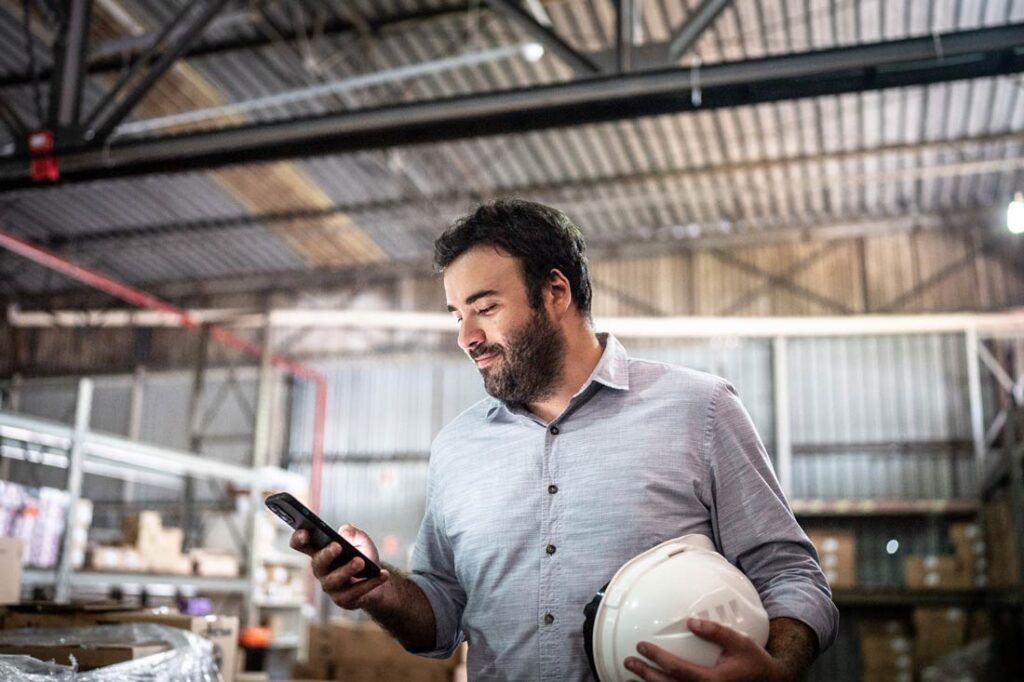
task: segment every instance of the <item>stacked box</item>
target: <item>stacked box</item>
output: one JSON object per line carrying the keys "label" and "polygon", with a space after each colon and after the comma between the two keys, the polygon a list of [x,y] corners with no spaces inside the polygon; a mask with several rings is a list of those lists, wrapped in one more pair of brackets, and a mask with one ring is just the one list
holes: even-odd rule
{"label": "stacked box", "polygon": [[309,658],[301,672],[315,679],[329,679],[351,682],[386,680],[402,680],[406,682],[450,682],[456,669],[464,663],[465,651],[463,647],[448,660],[431,659],[410,654],[393,638],[373,622],[338,619],[325,626],[311,623],[309,630]]}
{"label": "stacked box", "polygon": [[23,554],[22,541],[18,538],[0,537],[0,576],[4,576],[0,583],[0,604],[10,604],[17,603],[20,598],[20,593],[22,570],[22,558]]}
{"label": "stacked box", "polygon": [[188,555],[193,565],[193,571],[195,575],[210,577],[237,577],[240,573],[240,560],[237,555],[221,550],[202,548],[195,548],[189,551]]}
{"label": "stacked box", "polygon": [[909,556],[904,559],[904,578],[906,588],[914,589],[951,590],[969,588],[964,572],[960,570],[955,555],[927,555],[925,556]]}
{"label": "stacked box", "polygon": [[64,529],[70,496],[66,491],[50,488],[32,488],[0,480],[0,535],[20,538],[23,543],[23,565],[44,568],[55,568],[62,546]]}
{"label": "stacked box", "polygon": [[272,564],[267,564],[257,568],[255,575],[255,595],[262,599],[275,600],[305,600],[305,587],[304,576],[300,571],[290,570],[290,567]]}
{"label": "stacked box", "polygon": [[957,563],[957,569],[961,572],[960,579],[966,586],[980,588],[984,588],[988,582],[987,546],[984,540],[981,528],[975,523],[952,523],[949,529],[949,536]]}
{"label": "stacked box", "polygon": [[862,662],[861,678],[875,682],[913,682],[914,674],[913,655],[914,641],[905,622],[897,620],[863,620],[859,625]]}
{"label": "stacked box", "polygon": [[145,570],[145,566],[141,557],[135,547],[121,546],[104,546],[96,545],[89,548],[87,554],[87,565],[92,570],[118,572],[141,572]]}
{"label": "stacked box", "polygon": [[183,539],[183,531],[179,528],[163,528],[160,513],[153,511],[143,511],[135,514],[129,514],[124,517],[122,527],[124,542],[136,549],[146,570],[158,573],[177,575],[189,575],[192,571],[192,561],[182,553]]}
{"label": "stacked box", "polygon": [[39,510],[30,550],[29,561],[30,565],[42,568],[52,568],[56,566],[60,555],[70,502],[70,494],[65,491],[45,487],[39,489]]}
{"label": "stacked box", "polygon": [[191,631],[212,641],[215,659],[225,682],[232,682],[238,658],[237,649],[239,622],[238,617],[217,615],[199,616],[186,615],[166,608],[142,610],[115,606],[107,602],[66,604],[40,603],[11,607],[5,615],[3,623],[4,628],[74,628],[105,624],[153,623]]}
{"label": "stacked box", "polygon": [[232,682],[237,667],[239,622],[238,617],[217,615],[197,616],[183,614],[163,608],[137,611],[122,611],[100,615],[96,621],[103,623],[153,623],[190,631],[200,635],[211,641],[213,645],[215,660],[225,682]]}
{"label": "stacked box", "polygon": [[913,610],[913,618],[915,637],[915,661],[918,667],[923,669],[939,658],[959,649],[964,645],[967,625],[967,614],[962,608],[926,608],[920,607]]}
{"label": "stacked box", "polygon": [[1020,576],[1017,551],[1018,532],[1015,528],[1010,500],[1006,497],[994,500],[985,509],[987,547],[989,554],[988,571],[989,585],[994,588],[1008,588],[1017,586]]}
{"label": "stacked box", "polygon": [[855,587],[857,583],[856,574],[856,543],[854,534],[851,530],[828,529],[821,528],[817,529],[807,529],[807,534],[818,553],[822,569],[832,589],[847,589]]}

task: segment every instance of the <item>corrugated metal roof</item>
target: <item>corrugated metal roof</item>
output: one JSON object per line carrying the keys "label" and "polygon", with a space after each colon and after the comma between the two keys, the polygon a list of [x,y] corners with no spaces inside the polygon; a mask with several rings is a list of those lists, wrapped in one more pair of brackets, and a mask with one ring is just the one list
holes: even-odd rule
{"label": "corrugated metal roof", "polygon": [[[662,241],[909,214],[944,214],[992,208],[1005,201],[1024,179],[1024,90],[1017,75],[604,123],[593,125],[297,160],[287,176],[295,178],[269,193],[285,204],[257,200],[253,184],[230,175],[193,173],[115,180],[10,193],[0,198],[0,222],[32,238],[52,241],[98,234],[122,235],[136,265],[121,265],[125,277],[141,282],[198,277],[219,278],[362,262],[423,260],[429,256],[431,240],[441,227],[481,198],[513,193],[558,205],[578,220],[591,242],[605,244]],[[280,28],[308,21],[306,38],[291,44],[274,39],[264,47],[227,51],[190,59],[182,83],[199,82],[222,102],[236,102],[309,85],[529,40],[519,27],[481,2],[369,2],[270,4],[265,9],[275,23],[243,7],[204,34],[201,45],[272,35]],[[1010,0],[965,0],[934,3],[812,0],[743,0],[731,3],[680,62],[708,64],[1024,21],[1024,4]],[[251,120],[272,120],[547,83],[572,78],[572,71],[550,53],[535,64],[516,59],[477,65],[250,114]],[[580,51],[595,52],[615,47],[613,4],[596,0],[568,0],[542,4],[556,32]],[[642,2],[640,43],[666,42],[698,2]],[[123,34],[156,30],[179,10],[183,1],[119,0],[119,5],[134,22]],[[324,22],[379,22],[440,9],[436,18],[382,24],[370,38],[354,33],[318,34]],[[307,209],[320,212],[320,218],[242,223],[244,214]],[[20,17],[0,10],[0,45],[21,45]],[[24,49],[0,49],[0,75],[25,72]],[[146,104],[143,117],[169,113],[206,98],[186,97]],[[34,117],[28,88],[0,91],[26,119]],[[315,253],[320,236],[345,242],[338,252]],[[90,79],[87,97],[95,104],[110,77]],[[87,255],[117,243],[109,240],[78,246]],[[28,274],[13,286],[31,289],[39,280]],[[228,218],[231,225],[213,230],[204,221]],[[310,56],[324,68],[307,68]],[[224,125],[215,120],[197,127]]]}

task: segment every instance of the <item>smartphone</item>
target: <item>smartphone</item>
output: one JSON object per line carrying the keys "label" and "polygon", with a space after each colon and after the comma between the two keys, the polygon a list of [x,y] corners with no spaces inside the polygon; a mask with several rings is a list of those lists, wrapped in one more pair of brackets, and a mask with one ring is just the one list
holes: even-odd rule
{"label": "smartphone", "polygon": [[342,549],[341,553],[330,566],[330,572],[358,557],[364,561],[364,568],[355,576],[359,578],[374,578],[381,574],[381,569],[377,564],[362,553],[313,512],[289,493],[277,493],[266,498],[265,503],[270,510],[292,528],[296,530],[306,530],[309,534],[309,544],[318,551],[333,542],[338,543]]}

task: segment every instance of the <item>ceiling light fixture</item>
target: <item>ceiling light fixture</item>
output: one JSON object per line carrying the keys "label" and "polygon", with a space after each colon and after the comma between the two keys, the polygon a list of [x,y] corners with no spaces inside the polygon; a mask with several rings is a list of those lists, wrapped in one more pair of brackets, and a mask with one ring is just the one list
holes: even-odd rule
{"label": "ceiling light fixture", "polygon": [[536,42],[509,45],[491,49],[467,52],[453,57],[404,66],[393,69],[360,75],[320,85],[283,92],[268,96],[212,107],[126,123],[119,126],[115,131],[116,136],[144,133],[176,126],[311,100],[347,91],[385,83],[399,81],[468,66],[519,57],[531,62],[539,61],[545,54],[544,47]]}
{"label": "ceiling light fixture", "polygon": [[1013,200],[1008,205],[1006,213],[1006,225],[1010,232],[1014,234],[1020,234],[1024,233],[1024,193],[1017,192]]}

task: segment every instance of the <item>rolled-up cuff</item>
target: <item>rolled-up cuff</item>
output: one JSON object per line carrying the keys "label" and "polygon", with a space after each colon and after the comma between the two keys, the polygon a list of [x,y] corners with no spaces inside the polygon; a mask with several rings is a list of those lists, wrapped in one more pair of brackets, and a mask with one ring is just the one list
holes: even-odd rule
{"label": "rolled-up cuff", "polygon": [[436,637],[434,650],[418,651],[406,648],[409,652],[418,655],[433,658],[445,659],[451,656],[464,639],[460,623],[461,619],[444,589],[427,576],[422,574],[412,574],[407,578],[422,590],[430,604],[434,615]]}
{"label": "rolled-up cuff", "polygon": [[795,619],[807,625],[816,634],[819,654],[823,652],[833,644],[838,633],[839,613],[837,608],[830,598],[811,586],[805,594],[800,594],[801,590],[796,590],[785,598],[775,597],[764,605],[770,619],[783,617]]}

